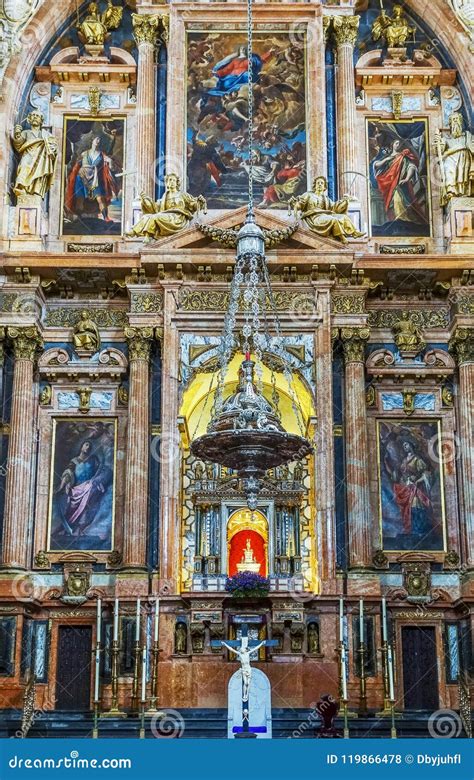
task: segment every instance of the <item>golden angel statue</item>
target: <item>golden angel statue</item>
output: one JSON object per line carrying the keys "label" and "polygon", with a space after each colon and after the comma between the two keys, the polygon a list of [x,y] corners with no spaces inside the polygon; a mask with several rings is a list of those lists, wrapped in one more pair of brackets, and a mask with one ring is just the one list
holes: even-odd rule
{"label": "golden angel statue", "polygon": [[327,181],[325,177],[319,176],[314,181],[312,190],[296,198],[292,198],[289,202],[289,207],[296,215],[300,214],[309,230],[319,235],[333,238],[347,245],[348,237],[357,238],[362,237],[365,233],[359,232],[347,213],[349,201],[346,197],[335,202],[331,201],[327,194]]}
{"label": "golden angel statue", "polygon": [[15,150],[21,157],[18,167],[13,191],[19,197],[23,195],[36,196],[44,199],[52,184],[55,172],[58,152],[58,146],[55,137],[48,131],[43,128],[44,117],[41,112],[34,110],[28,115],[27,120],[30,126],[30,130],[24,130],[21,124],[17,124],[14,128],[12,139],[12,143]]}
{"label": "golden angel statue", "polygon": [[78,34],[82,42],[90,46],[103,46],[110,31],[118,28],[121,24],[123,13],[123,7],[119,6],[114,6],[112,0],[107,0],[107,9],[101,14],[97,2],[91,2],[88,7],[88,13],[84,20],[78,27]]}
{"label": "golden angel statue", "polygon": [[74,328],[73,337],[73,343],[75,348],[85,352],[94,353],[98,351],[100,347],[100,335],[99,330],[95,322],[91,319],[88,311],[84,309],[81,313],[80,318]]}
{"label": "golden angel statue", "polygon": [[404,15],[404,11],[402,5],[393,5],[393,17],[388,16],[383,8],[381,13],[376,19],[372,26],[372,37],[375,42],[381,38],[385,38],[389,48],[400,47],[404,47],[408,37],[416,32],[416,28],[409,25],[408,21]]}
{"label": "golden angel statue", "polygon": [[450,133],[448,137],[443,137],[440,132],[436,133],[434,138],[438,155],[438,159],[441,170],[442,179],[441,196],[441,204],[446,205],[452,197],[474,197],[474,142],[472,134],[468,131],[464,131],[462,115],[458,112],[453,112],[449,118]]}
{"label": "golden angel statue", "polygon": [[165,193],[159,201],[155,202],[143,193],[141,195],[141,205],[143,216],[127,235],[131,237],[137,237],[144,238],[147,242],[171,235],[181,230],[187,226],[196,212],[202,211],[206,212],[207,205],[203,196],[194,197],[180,190],[181,183],[179,177],[175,173],[171,173],[165,177]]}

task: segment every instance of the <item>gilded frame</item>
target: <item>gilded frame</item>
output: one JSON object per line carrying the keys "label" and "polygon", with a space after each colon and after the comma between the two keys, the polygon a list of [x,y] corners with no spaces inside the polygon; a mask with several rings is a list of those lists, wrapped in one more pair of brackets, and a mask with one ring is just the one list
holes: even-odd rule
{"label": "gilded frame", "polygon": [[[52,422],[53,426],[51,452],[50,459],[50,469],[48,503],[47,542],[46,552],[49,554],[67,553],[77,553],[108,554],[114,550],[116,514],[116,489],[117,467],[118,432],[118,417],[87,417],[84,421],[77,417],[53,417]],[[112,501],[110,547],[98,550],[94,549],[73,547],[60,549],[51,547],[53,511],[53,500],[55,476],[56,447],[56,443],[58,424],[67,423],[73,423],[77,425],[79,422],[88,423],[99,422],[105,424],[113,424],[114,428],[113,477],[111,486],[112,492]]]}
{"label": "gilded frame", "polygon": [[447,546],[446,510],[445,495],[445,470],[444,459],[441,454],[439,462],[439,474],[442,530],[443,545],[441,549],[431,549],[417,548],[413,550],[405,549],[388,549],[384,547],[382,493],[381,466],[380,426],[385,423],[389,423],[407,426],[418,423],[431,424],[436,424],[439,445],[438,452],[443,453],[442,422],[441,418],[411,418],[408,420],[398,417],[379,418],[376,421],[377,472],[378,498],[378,506],[379,548],[389,555],[394,554],[400,555],[413,552],[433,555],[447,552]]}
{"label": "gilded frame", "polygon": [[102,119],[110,122],[115,121],[122,121],[124,130],[123,137],[123,171],[126,171],[126,153],[128,141],[128,132],[127,117],[125,114],[101,115],[95,116],[88,114],[76,114],[66,113],[62,115],[62,145],[61,168],[61,190],[59,220],[59,235],[69,240],[86,237],[103,239],[110,238],[111,240],[116,239],[124,234],[125,226],[125,194],[124,189],[127,177],[123,176],[122,183],[121,229],[120,233],[106,234],[108,233],[82,233],[70,234],[64,232],[64,216],[65,198],[67,182],[66,157],[67,131],[68,121],[74,120],[84,122],[97,122]]}
{"label": "gilded frame", "polygon": [[[369,231],[369,237],[379,239],[402,239],[433,238],[433,214],[430,169],[431,160],[430,153],[429,121],[427,116],[416,116],[410,119],[393,119],[377,116],[365,116],[366,124],[365,134],[366,142],[366,150],[367,190],[367,215]],[[369,123],[386,124],[414,124],[420,122],[424,124],[424,128],[426,156],[427,190],[427,201],[429,221],[429,236],[411,236],[405,235],[387,236],[381,235],[373,236],[371,197],[370,166],[369,147]]]}

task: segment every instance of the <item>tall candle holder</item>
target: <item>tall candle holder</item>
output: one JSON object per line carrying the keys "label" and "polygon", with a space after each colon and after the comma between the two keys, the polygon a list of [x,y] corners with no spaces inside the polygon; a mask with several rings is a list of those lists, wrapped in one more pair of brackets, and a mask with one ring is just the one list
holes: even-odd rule
{"label": "tall candle holder", "polygon": [[119,643],[118,639],[112,640],[111,649],[111,684],[112,698],[110,710],[102,714],[103,717],[114,717],[119,718],[126,717],[126,713],[120,710],[118,706],[118,687],[119,665]]}
{"label": "tall candle holder", "polygon": [[377,712],[377,716],[382,717],[386,717],[390,716],[391,712],[390,686],[389,677],[388,652],[388,644],[387,640],[384,640],[380,649],[382,657],[383,681],[383,710]]}
{"label": "tall candle holder", "polygon": [[357,716],[355,712],[349,710],[348,707],[349,702],[348,695],[346,674],[347,670],[346,649],[344,643],[340,641],[338,650],[339,658],[339,668],[340,672],[339,681],[339,690],[344,722],[344,738],[349,738],[348,718],[353,718]]}
{"label": "tall candle holder", "polygon": [[132,687],[132,694],[131,705],[132,711],[136,712],[140,712],[139,701],[139,685],[140,663],[140,641],[136,639],[135,643],[134,666],[133,682]]}
{"label": "tall candle holder", "polygon": [[359,677],[360,691],[359,714],[365,715],[367,712],[366,680],[365,669],[365,662],[366,652],[365,643],[361,641],[358,652],[360,659],[360,673]]}
{"label": "tall candle holder", "polygon": [[100,701],[95,699],[93,703],[94,707],[94,716],[92,736],[93,739],[98,739],[99,734],[99,730],[98,726],[99,722],[99,713]]}
{"label": "tall candle holder", "polygon": [[151,681],[151,687],[150,706],[146,712],[146,716],[153,717],[158,713],[157,703],[159,698],[158,693],[158,687],[159,683],[158,678],[158,667],[160,650],[158,640],[155,640],[151,651],[152,655],[151,670],[152,674]]}
{"label": "tall candle holder", "polygon": [[101,644],[100,639],[97,639],[95,650],[93,651],[94,661],[94,688],[93,711],[93,724],[92,739],[98,739],[98,731],[100,700],[100,660]]}

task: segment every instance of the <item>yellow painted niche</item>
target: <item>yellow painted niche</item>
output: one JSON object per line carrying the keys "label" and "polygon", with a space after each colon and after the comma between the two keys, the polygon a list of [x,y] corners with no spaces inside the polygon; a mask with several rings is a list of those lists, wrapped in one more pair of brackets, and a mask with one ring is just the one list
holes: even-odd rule
{"label": "yellow painted niche", "polygon": [[[186,418],[189,435],[192,440],[205,433],[210,419],[218,378],[217,374],[205,373],[198,373],[184,393],[180,412],[180,416]],[[290,433],[301,434],[293,407],[287,381],[284,375],[280,373],[274,373],[275,383],[280,398],[279,403],[282,424],[285,430]],[[315,416],[315,411],[312,396],[304,382],[294,373],[292,387],[297,404],[301,410],[305,432],[308,426],[310,418]],[[236,354],[229,365],[224,382],[223,395],[225,399],[236,390],[237,385],[238,371],[242,361],[242,355]],[[272,392],[272,377],[270,369],[263,365],[263,391],[266,398],[271,402]]]}

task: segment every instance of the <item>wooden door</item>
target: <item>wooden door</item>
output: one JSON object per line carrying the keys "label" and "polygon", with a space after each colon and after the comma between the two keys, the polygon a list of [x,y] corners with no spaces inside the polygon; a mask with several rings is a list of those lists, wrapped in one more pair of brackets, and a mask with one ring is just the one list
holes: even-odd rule
{"label": "wooden door", "polygon": [[91,679],[92,627],[63,625],[58,628],[57,670],[56,681],[56,710],[62,710],[82,711],[90,709]]}
{"label": "wooden door", "polygon": [[435,711],[439,706],[438,670],[435,627],[404,626],[402,631],[403,678],[404,698],[405,709]]}

